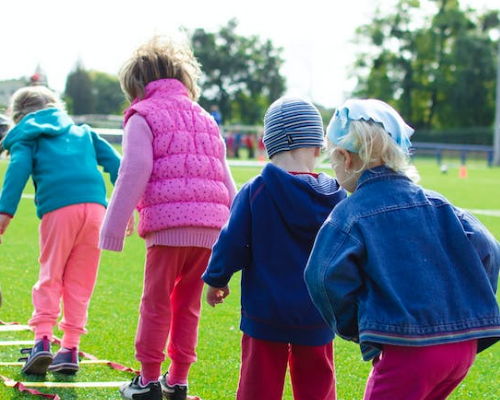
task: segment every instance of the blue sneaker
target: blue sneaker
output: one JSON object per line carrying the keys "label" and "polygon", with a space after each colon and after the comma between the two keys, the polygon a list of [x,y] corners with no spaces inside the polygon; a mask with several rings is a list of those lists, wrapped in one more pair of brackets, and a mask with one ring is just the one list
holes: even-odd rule
{"label": "blue sneaker", "polygon": [[64,374],[71,375],[75,374],[79,369],[79,364],[78,351],[75,347],[69,350],[67,349],[60,349],[57,353],[53,359],[52,363],[48,367],[48,371],[52,372],[56,372]]}
{"label": "blue sneaker", "polygon": [[160,385],[158,381],[148,383],[145,387],[141,385],[141,376],[137,375],[130,383],[126,383],[119,387],[119,391],[123,399],[130,400],[162,400],[162,390]]}
{"label": "blue sneaker", "polygon": [[45,375],[49,366],[53,360],[53,356],[51,352],[51,345],[46,335],[44,338],[36,343],[33,348],[26,348],[21,350],[21,354],[29,354],[29,356],[21,358],[17,361],[25,361],[25,365],[23,366],[22,371],[25,374],[41,375]]}

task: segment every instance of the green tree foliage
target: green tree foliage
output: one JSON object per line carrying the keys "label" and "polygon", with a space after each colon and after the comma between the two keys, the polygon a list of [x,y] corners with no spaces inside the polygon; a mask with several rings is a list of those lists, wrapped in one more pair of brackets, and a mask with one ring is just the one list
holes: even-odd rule
{"label": "green tree foliage", "polygon": [[67,77],[65,93],[65,99],[69,112],[75,115],[94,114],[121,114],[125,106],[125,98],[121,90],[119,81],[117,77],[100,71],[89,71],[84,69],[81,62],[78,62],[74,70]]}
{"label": "green tree foliage", "polygon": [[263,114],[270,103],[283,94],[285,90],[285,80],[279,72],[284,60],[280,57],[283,49],[274,47],[270,40],[262,41],[256,36],[247,37],[241,36],[236,33],[238,22],[233,19],[221,28],[219,32],[208,32],[203,29],[197,29],[190,34],[194,53],[198,60],[202,64],[203,76],[201,82],[202,90],[201,105],[208,109],[213,105],[217,105],[222,114],[224,122],[234,122],[246,124],[252,124],[262,123]]}
{"label": "green tree foliage", "polygon": [[126,100],[120,86],[119,80],[115,75],[111,75],[103,72],[95,71],[91,71],[90,74],[93,90],[92,95],[93,93],[95,107],[94,112],[97,114],[121,114],[125,106]]}
{"label": "green tree foliage", "polygon": [[87,70],[85,70],[81,61],[78,61],[74,70],[69,73],[66,81],[65,94],[66,102],[69,112],[75,115],[94,114],[94,105],[93,86],[90,74]]}
{"label": "green tree foliage", "polygon": [[380,98],[395,106],[415,128],[438,129],[458,127],[491,126],[494,120],[495,106],[496,58],[497,46],[491,33],[500,27],[498,11],[489,11],[482,15],[470,9],[462,10],[457,0],[399,0],[392,14],[382,15],[378,9],[371,23],[357,28],[357,43],[363,46],[363,50],[358,56],[354,70],[360,77],[355,96]]}

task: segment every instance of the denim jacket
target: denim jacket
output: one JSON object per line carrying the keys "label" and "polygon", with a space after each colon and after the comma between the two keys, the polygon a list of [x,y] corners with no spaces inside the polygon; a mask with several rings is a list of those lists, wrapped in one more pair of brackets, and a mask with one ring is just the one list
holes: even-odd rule
{"label": "denim jacket", "polygon": [[384,344],[411,346],[424,346],[478,339],[478,353],[500,339],[500,312],[495,296],[500,264],[500,245],[486,228],[470,214],[453,206],[440,194],[423,189],[403,175],[383,166],[363,172],[355,192],[334,209],[320,230],[305,271],[306,283],[313,301],[324,318],[339,336],[360,344],[364,360],[370,360],[380,353]]}

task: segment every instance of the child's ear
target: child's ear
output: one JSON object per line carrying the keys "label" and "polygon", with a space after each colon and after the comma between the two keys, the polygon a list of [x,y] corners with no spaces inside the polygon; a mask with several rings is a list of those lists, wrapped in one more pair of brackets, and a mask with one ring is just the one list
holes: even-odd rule
{"label": "child's ear", "polygon": [[320,147],[316,147],[315,150],[315,154],[314,152],[315,157],[319,157],[321,154],[321,149]]}
{"label": "child's ear", "polygon": [[341,161],[344,163],[344,167],[346,171],[350,170],[353,164],[353,160],[352,155],[349,151],[346,150],[341,148],[337,148],[336,151],[342,156],[340,157],[344,159]]}

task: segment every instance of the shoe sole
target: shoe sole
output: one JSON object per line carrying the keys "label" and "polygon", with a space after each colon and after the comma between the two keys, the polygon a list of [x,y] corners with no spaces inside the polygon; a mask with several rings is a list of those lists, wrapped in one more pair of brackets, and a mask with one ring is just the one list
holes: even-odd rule
{"label": "shoe sole", "polygon": [[23,374],[40,375],[45,375],[49,367],[53,360],[53,355],[49,352],[39,352],[30,359],[29,358],[22,370]]}
{"label": "shoe sole", "polygon": [[76,374],[79,370],[79,366],[75,364],[69,363],[65,363],[63,364],[51,365],[48,367],[48,371],[53,372],[55,372],[67,375],[72,375]]}

